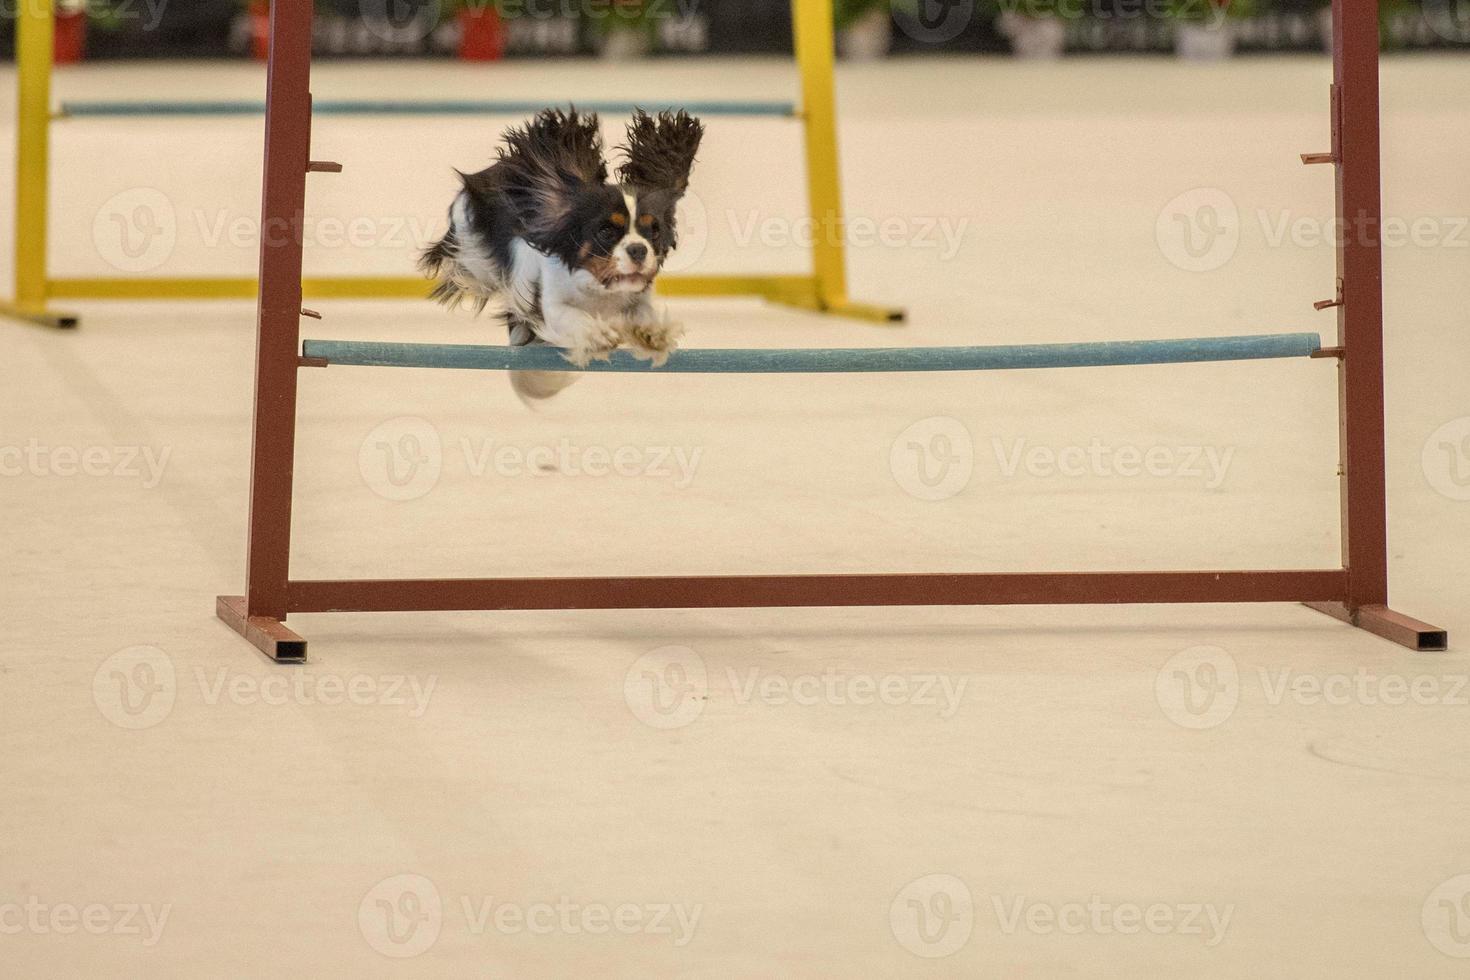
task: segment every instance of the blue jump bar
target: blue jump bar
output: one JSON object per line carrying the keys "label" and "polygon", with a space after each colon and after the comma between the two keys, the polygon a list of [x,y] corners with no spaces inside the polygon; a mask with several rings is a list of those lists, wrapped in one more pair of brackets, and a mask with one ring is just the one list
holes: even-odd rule
{"label": "blue jump bar", "polygon": [[1165,340],[967,347],[820,349],[691,349],[675,352],[664,366],[657,368],[624,350],[615,351],[608,361],[593,361],[584,369],[568,364],[559,348],[540,346],[515,347],[318,340],[305,340],[302,354],[335,365],[456,369],[723,374],[969,371],[1152,364],[1309,357],[1321,349],[1320,336],[1310,333]]}
{"label": "blue jump bar", "polygon": [[[396,115],[419,116],[456,115],[529,115],[548,107],[545,101],[473,101],[451,100],[424,101],[318,100],[313,105],[314,115]],[[159,101],[149,102],[80,101],[63,103],[59,114],[63,117],[224,116],[259,115],[264,113],[264,103],[249,101]],[[713,101],[672,104],[652,100],[643,102],[597,101],[574,103],[578,109],[612,115],[631,114],[636,107],[653,111],[669,108],[681,108],[700,116],[763,116],[788,117],[796,115],[795,104],[788,102],[738,101]]]}

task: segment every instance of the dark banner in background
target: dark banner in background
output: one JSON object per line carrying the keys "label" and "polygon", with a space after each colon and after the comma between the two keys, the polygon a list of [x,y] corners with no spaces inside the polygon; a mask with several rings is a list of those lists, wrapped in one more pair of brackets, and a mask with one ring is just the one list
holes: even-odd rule
{"label": "dark banner in background", "polygon": [[[792,50],[789,0],[317,0],[316,50],[323,57],[456,57],[478,50],[478,58],[594,54],[608,47],[613,24],[636,36],[636,44],[618,48],[628,54],[784,54]],[[899,55],[972,52],[1007,53],[1011,44],[996,27],[997,11],[1008,8],[1070,11],[1064,20],[1067,53],[1166,53],[1173,49],[1176,20],[1158,15],[1164,0],[893,0],[896,13],[885,34],[889,52]],[[86,11],[58,29],[90,59],[258,56],[265,22],[264,3],[254,6],[243,0],[86,0],[73,5]],[[1317,0],[1256,0],[1256,14],[1235,23],[1242,52],[1322,51],[1325,4]],[[1470,0],[1385,1],[1385,49],[1463,48],[1470,40]],[[15,11],[24,0],[0,0],[0,44],[7,57],[12,52]],[[839,22],[883,4],[868,0],[837,0]],[[474,14],[489,7],[499,10],[492,37]]]}

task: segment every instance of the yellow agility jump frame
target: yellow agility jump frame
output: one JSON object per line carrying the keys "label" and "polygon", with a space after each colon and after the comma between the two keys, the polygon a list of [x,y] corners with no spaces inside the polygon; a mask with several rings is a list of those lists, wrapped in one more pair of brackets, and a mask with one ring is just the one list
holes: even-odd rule
{"label": "yellow agility jump frame", "polygon": [[[18,122],[15,227],[15,281],[12,301],[0,303],[0,315],[56,327],[75,327],[78,317],[51,309],[52,300],[232,299],[256,296],[257,278],[53,278],[48,265],[48,226],[54,19],[54,0],[28,0],[21,4],[17,28]],[[801,104],[795,115],[803,126],[808,202],[814,228],[811,275],[666,276],[659,279],[659,293],[672,296],[751,296],[804,309],[881,322],[902,320],[902,310],[851,301],[848,295],[836,119],[834,35],[831,0],[793,0],[795,51],[801,78]],[[428,290],[422,277],[313,277],[304,280],[305,297],[321,299],[380,298],[423,298]]]}

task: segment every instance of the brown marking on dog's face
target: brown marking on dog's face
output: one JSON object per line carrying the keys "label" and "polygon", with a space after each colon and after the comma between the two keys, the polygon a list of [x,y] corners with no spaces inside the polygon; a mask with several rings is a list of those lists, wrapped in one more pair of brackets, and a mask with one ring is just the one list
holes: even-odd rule
{"label": "brown marking on dog's face", "polygon": [[659,218],[650,214],[649,221],[635,220],[621,189],[610,185],[586,191],[552,251],[570,267],[584,271],[605,289],[617,292],[637,293],[649,289],[658,271],[655,241]]}
{"label": "brown marking on dog's face", "polygon": [[618,272],[616,259],[609,255],[588,254],[581,259],[580,267],[589,273],[605,286],[610,284],[616,279]]}

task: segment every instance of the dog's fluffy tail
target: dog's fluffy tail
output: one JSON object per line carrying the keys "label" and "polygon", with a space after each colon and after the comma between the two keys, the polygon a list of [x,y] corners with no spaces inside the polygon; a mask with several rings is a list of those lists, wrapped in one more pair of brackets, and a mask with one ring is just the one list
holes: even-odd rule
{"label": "dog's fluffy tail", "polygon": [[436,281],[429,299],[447,307],[454,308],[463,303],[469,305],[476,314],[483,312],[490,299],[483,286],[466,273],[460,265],[458,259],[460,245],[455,231],[452,226],[444,237],[430,246],[422,252],[417,267],[427,277]]}

